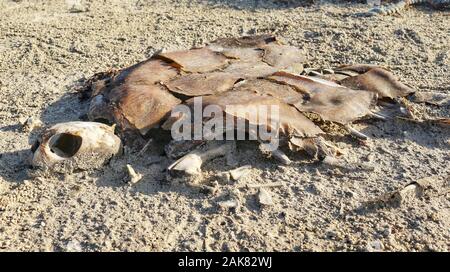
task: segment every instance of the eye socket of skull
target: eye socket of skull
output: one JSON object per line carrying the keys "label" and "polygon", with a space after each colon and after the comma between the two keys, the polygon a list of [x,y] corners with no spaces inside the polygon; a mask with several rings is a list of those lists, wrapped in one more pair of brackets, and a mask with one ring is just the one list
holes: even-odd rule
{"label": "eye socket of skull", "polygon": [[82,137],[75,135],[67,133],[62,133],[54,135],[50,138],[49,143],[50,150],[57,155],[64,158],[68,158],[72,157],[77,153],[80,148],[82,144]]}

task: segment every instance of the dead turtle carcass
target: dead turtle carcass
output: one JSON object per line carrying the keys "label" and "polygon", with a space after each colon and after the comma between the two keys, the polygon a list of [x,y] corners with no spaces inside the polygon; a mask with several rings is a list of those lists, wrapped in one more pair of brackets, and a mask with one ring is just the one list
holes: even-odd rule
{"label": "dead turtle carcass", "polygon": [[[126,144],[142,145],[158,131],[171,131],[175,140],[166,150],[168,155],[176,160],[169,168],[169,173],[198,174],[203,161],[221,155],[226,155],[232,148],[232,140],[240,133],[260,142],[263,149],[287,165],[291,161],[278,147],[287,146],[292,150],[305,150],[314,157],[326,162],[335,162],[335,148],[322,137],[326,134],[316,123],[317,118],[343,126],[353,134],[362,138],[367,137],[350,126],[352,122],[366,116],[384,117],[372,112],[379,98],[395,99],[410,94],[413,90],[400,82],[388,71],[378,66],[366,65],[354,65],[342,66],[327,74],[317,72],[311,76],[311,71],[302,67],[306,60],[301,49],[285,44],[271,34],[236,38],[225,38],[216,40],[202,47],[181,51],[157,53],[147,60],[119,71],[98,74],[90,80],[84,94],[91,101],[88,116],[91,121],[115,124],[121,138]],[[174,152],[181,146],[195,148],[190,152]],[[194,149],[207,141],[209,148]],[[261,131],[266,132],[266,137],[262,137]],[[277,144],[273,146],[274,138]]]}

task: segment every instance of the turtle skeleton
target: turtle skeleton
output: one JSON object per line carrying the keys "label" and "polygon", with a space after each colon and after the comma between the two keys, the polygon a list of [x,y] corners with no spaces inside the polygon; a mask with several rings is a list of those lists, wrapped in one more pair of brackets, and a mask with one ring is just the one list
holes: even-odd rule
{"label": "turtle skeleton", "polygon": [[[183,121],[196,125],[214,121],[212,116],[196,120],[191,116],[173,113],[174,108],[181,105],[188,108],[194,107],[196,97],[201,99],[201,110],[213,104],[218,110],[218,116],[244,121],[246,125],[243,129],[235,125],[226,129],[241,133],[260,141],[262,150],[284,164],[288,164],[292,161],[280,149],[266,150],[267,139],[262,139],[250,125],[270,131],[276,130],[280,145],[295,151],[301,150],[329,165],[344,167],[350,166],[337,159],[338,149],[322,138],[327,134],[308,116],[313,115],[325,121],[335,123],[347,129],[351,134],[363,139],[369,138],[351,127],[352,122],[364,117],[389,118],[373,112],[379,98],[392,100],[412,94],[414,90],[402,83],[388,70],[372,65],[346,65],[330,70],[326,73],[316,72],[314,76],[308,75],[311,71],[304,69],[303,64],[306,60],[301,49],[285,44],[271,34],[233,38],[223,38],[209,43],[203,47],[173,52],[159,52],[147,60],[122,70],[94,75],[84,90],[83,96],[90,99],[88,117],[91,121],[104,122],[116,125],[116,130],[125,144],[143,146],[153,135],[164,137],[162,131],[171,129],[176,122]],[[198,175],[203,162],[218,156],[226,156],[236,148],[227,141],[199,140],[174,141],[165,149],[168,156],[176,160],[169,168],[169,173],[181,173],[187,175]],[[276,105],[280,111],[275,121],[279,125],[274,127],[269,119],[262,118],[259,112],[248,112],[244,114],[238,110],[263,105]],[[184,148],[184,152],[176,152]]]}

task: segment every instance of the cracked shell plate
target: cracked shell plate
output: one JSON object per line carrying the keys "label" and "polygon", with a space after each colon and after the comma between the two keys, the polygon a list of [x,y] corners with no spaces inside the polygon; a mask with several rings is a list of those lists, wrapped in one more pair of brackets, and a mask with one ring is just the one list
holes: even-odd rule
{"label": "cracked shell plate", "polygon": [[370,113],[370,107],[376,102],[376,96],[374,93],[349,89],[339,85],[333,82],[313,77],[295,75],[284,72],[279,72],[268,78],[269,79],[295,87],[300,93],[304,94],[304,98],[293,105],[299,110],[303,112],[312,112],[320,115],[325,120],[345,124],[358,119]]}

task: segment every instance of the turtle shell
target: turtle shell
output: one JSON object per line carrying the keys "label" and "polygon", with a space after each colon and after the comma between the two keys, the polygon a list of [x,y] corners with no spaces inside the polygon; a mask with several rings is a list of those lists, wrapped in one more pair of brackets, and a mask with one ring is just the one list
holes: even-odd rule
{"label": "turtle shell", "polygon": [[368,114],[377,97],[393,97],[404,96],[411,93],[411,89],[397,80],[391,73],[380,67],[369,65],[342,66],[336,70],[336,74],[343,75],[338,80],[332,81],[314,77],[301,75],[305,58],[302,49],[284,44],[273,35],[260,35],[236,38],[223,38],[209,43],[203,47],[171,52],[161,52],[142,62],[112,74],[108,77],[93,82],[91,89],[91,103],[88,115],[91,120],[103,120],[117,124],[120,131],[135,131],[144,136],[152,129],[164,124],[163,128],[168,129],[173,120],[169,118],[174,107],[180,104],[191,106],[195,97],[202,97],[203,105],[217,104],[221,109],[223,114],[235,118],[242,118],[251,123],[268,127],[270,122],[259,120],[259,116],[241,116],[239,110],[235,112],[229,110],[262,105],[277,105],[279,109],[279,131],[282,135],[301,137],[315,137],[323,132],[302,113],[311,112],[318,114],[325,120],[346,124],[358,119]]}
{"label": "turtle shell", "polygon": [[[292,46],[282,44],[276,37],[269,35],[262,35],[238,38],[225,38],[214,41],[203,47],[179,51],[158,53],[147,60],[122,70],[108,78],[99,80],[92,85],[92,100],[88,116],[90,120],[105,121],[116,123],[121,130],[136,130],[143,135],[166,119],[173,107],[193,97],[215,95],[242,90],[243,86],[236,88],[240,81],[246,82],[246,87],[255,79],[268,76],[282,69],[286,69],[292,65],[301,66],[305,59],[302,51]],[[263,87],[262,92],[278,98],[282,96],[283,89]],[[296,96],[296,91],[291,89],[291,95]],[[269,85],[274,83],[263,81],[258,81]],[[286,85],[284,89],[292,88]]]}

